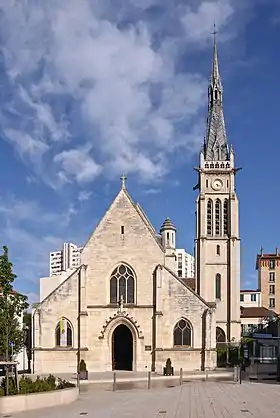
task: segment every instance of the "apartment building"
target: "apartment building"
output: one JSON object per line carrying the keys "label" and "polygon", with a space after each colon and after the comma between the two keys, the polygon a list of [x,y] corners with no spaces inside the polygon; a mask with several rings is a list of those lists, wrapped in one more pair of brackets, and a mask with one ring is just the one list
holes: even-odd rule
{"label": "apartment building", "polygon": [[56,251],[50,253],[50,261],[49,265],[50,269],[50,276],[56,275],[61,273],[62,271],[66,271],[70,269],[75,269],[79,267],[81,262],[81,255],[82,247],[78,247],[78,246],[72,243],[64,243],[62,250]]}
{"label": "apartment building", "polygon": [[177,264],[177,274],[179,278],[194,278],[195,267],[195,263],[194,256],[188,253],[183,249],[175,249]]}
{"label": "apartment building", "polygon": [[258,272],[258,285],[261,292],[262,306],[266,308],[270,309],[274,311],[278,314],[280,314],[280,255],[277,247],[275,253],[264,253],[262,249],[258,255],[257,253],[256,264],[256,268]]}
{"label": "apartment building", "polygon": [[261,298],[261,294],[260,290],[240,290],[240,306],[243,307],[261,307],[262,305]]}

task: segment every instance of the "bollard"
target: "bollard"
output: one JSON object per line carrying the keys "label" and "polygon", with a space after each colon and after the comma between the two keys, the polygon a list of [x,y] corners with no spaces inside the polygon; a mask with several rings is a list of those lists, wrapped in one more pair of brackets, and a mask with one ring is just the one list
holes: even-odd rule
{"label": "bollard", "polygon": [[208,381],[208,370],[206,370],[206,381]]}
{"label": "bollard", "polygon": [[234,382],[238,382],[238,367],[236,366],[234,366],[233,377]]}
{"label": "bollard", "polygon": [[184,369],[180,368],[180,385],[182,385],[183,381],[183,370]]}
{"label": "bollard", "polygon": [[242,382],[242,364],[240,364],[239,369],[239,384],[243,383]]}
{"label": "bollard", "polygon": [[113,391],[116,391],[116,372],[114,372],[113,375]]}
{"label": "bollard", "polygon": [[149,370],[148,375],[148,389],[152,388],[151,387],[151,373]]}

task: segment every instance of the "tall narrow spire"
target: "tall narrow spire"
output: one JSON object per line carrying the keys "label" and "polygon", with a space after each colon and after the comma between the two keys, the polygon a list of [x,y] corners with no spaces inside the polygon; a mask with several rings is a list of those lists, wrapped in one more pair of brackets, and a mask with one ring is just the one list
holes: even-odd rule
{"label": "tall narrow spire", "polygon": [[214,31],[213,33],[214,37],[213,54],[212,73],[209,81],[208,96],[208,106],[207,129],[204,147],[204,154],[205,160],[212,161],[220,161],[229,160],[229,152],[226,133],[223,109],[223,89],[221,79],[219,72],[218,55],[216,39],[216,27],[214,24]]}

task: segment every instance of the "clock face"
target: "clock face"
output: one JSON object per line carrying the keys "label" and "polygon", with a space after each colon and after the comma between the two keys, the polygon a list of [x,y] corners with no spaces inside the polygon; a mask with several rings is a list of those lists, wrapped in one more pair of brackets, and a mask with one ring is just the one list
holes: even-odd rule
{"label": "clock face", "polygon": [[221,180],[219,179],[215,179],[212,183],[212,188],[217,191],[217,190],[221,189],[223,184]]}

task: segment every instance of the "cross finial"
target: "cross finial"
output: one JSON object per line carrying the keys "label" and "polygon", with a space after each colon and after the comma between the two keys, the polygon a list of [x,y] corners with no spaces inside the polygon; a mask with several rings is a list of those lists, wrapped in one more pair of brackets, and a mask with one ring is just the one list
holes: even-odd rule
{"label": "cross finial", "polygon": [[216,34],[218,33],[216,29],[216,24],[214,21],[213,32],[210,33],[214,36],[214,43],[216,43]]}
{"label": "cross finial", "polygon": [[126,187],[126,183],[127,177],[124,175],[123,174],[120,178],[122,182],[122,188],[125,189]]}
{"label": "cross finial", "polygon": [[262,256],[263,254],[263,247],[261,245],[260,252]]}

